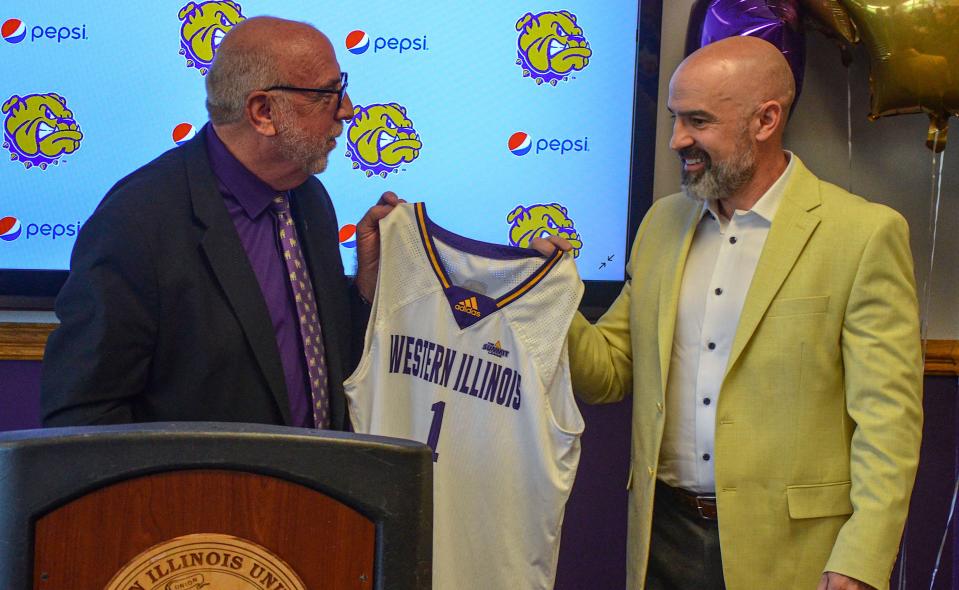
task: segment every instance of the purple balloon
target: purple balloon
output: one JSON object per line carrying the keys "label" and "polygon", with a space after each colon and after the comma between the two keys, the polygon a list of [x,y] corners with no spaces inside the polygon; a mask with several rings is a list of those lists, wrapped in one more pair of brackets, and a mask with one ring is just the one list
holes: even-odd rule
{"label": "purple balloon", "polygon": [[715,41],[734,36],[754,36],[770,42],[783,53],[794,75],[797,99],[802,87],[805,56],[805,41],[797,0],[697,0],[691,10],[686,39],[686,54]]}

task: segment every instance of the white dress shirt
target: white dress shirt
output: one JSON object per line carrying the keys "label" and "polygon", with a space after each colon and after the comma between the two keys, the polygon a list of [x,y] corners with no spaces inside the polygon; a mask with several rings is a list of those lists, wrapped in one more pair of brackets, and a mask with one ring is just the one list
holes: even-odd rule
{"label": "white dress shirt", "polygon": [[666,419],[658,469],[659,479],[672,486],[706,494],[715,492],[714,457],[713,458],[717,402],[743,305],[771,224],[783,195],[783,190],[794,167],[794,160],[787,151],[789,163],[783,173],[749,211],[736,210],[729,221],[723,219],[715,202],[705,203],[697,225],[683,273],[666,390]]}

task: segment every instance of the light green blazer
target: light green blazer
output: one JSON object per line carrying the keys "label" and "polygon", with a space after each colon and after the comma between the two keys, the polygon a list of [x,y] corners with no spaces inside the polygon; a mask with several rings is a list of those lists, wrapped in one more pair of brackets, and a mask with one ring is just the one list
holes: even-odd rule
{"label": "light green blazer", "polygon": [[[798,160],[768,235],[744,304],[718,401],[715,435],[715,474],[724,575],[729,589],[815,589],[823,570],[835,571],[886,589],[905,520],[918,461],[922,422],[922,372],[917,305],[907,224],[899,214],[820,180]],[[594,326],[577,314],[568,336],[574,391],[590,403],[614,402],[634,392],[629,499],[628,588],[641,589],[645,579],[656,474],[665,417],[665,392],[683,268],[702,206],[679,194],[657,201],[644,218],[633,245],[625,286],[612,306]]]}

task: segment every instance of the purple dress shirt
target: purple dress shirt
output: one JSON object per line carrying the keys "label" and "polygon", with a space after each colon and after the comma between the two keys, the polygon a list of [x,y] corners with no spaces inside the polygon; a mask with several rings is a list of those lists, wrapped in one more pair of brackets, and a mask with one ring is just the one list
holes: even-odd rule
{"label": "purple dress shirt", "polygon": [[295,306],[279,244],[274,215],[270,209],[271,200],[279,193],[249,171],[229,151],[209,123],[206,127],[206,144],[212,170],[228,211],[261,289],[272,323],[284,372],[293,426],[313,427],[312,404],[307,379],[307,371]]}

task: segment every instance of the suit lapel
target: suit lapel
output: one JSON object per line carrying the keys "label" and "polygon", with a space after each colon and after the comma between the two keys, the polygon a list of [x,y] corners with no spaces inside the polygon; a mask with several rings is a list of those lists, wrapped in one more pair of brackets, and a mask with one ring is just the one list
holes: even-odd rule
{"label": "suit lapel", "polygon": [[665,267],[673,270],[662,272],[660,288],[658,328],[659,346],[659,354],[661,370],[661,387],[665,395],[672,349],[672,343],[678,310],[679,295],[685,265],[695,232],[702,215],[702,205],[689,199],[690,206],[683,209],[673,232],[682,236],[675,259]]}
{"label": "suit lapel", "polygon": [[205,129],[184,148],[184,158],[187,168],[194,214],[202,229],[200,246],[210,265],[213,272],[237,318],[286,424],[291,422],[288,396],[282,365],[271,320],[254,272],[231,219],[227,211],[211,170],[206,149]]}
{"label": "suit lapel", "polygon": [[769,306],[794,266],[804,248],[820,221],[819,217],[809,212],[821,203],[818,180],[797,158],[796,166],[784,192],[783,198],[773,220],[745,300],[726,368],[726,375],[733,367],[748,343]]}

